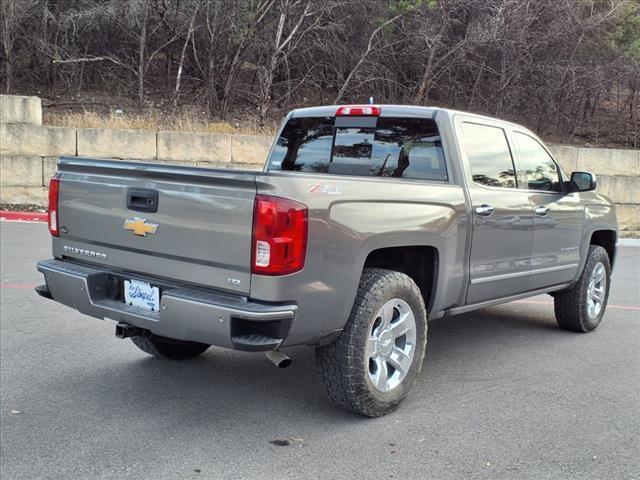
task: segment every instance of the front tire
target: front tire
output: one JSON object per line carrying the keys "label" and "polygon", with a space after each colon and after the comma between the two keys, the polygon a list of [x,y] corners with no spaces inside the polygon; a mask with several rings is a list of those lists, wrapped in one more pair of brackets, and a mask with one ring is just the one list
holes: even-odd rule
{"label": "front tire", "polygon": [[134,336],[130,338],[134,345],[144,352],[153,356],[157,356],[173,360],[184,360],[194,358],[205,352],[209,347],[209,345],[195,342],[185,341],[152,335],[142,335],[138,336]]}
{"label": "front tire", "polygon": [[316,356],[324,386],[331,401],[342,408],[368,417],[377,417],[391,412],[405,399],[420,373],[426,349],[427,319],[423,298],[418,287],[410,277],[402,273],[383,269],[365,269],[361,278],[356,299],[349,318],[342,333],[334,343],[316,349]]}
{"label": "front tire", "polygon": [[599,325],[605,312],[609,296],[611,268],[608,254],[602,246],[590,245],[586,262],[583,271],[575,285],[570,289],[554,294],[554,307],[556,319],[560,327],[567,330],[582,333],[587,333],[596,329]]}

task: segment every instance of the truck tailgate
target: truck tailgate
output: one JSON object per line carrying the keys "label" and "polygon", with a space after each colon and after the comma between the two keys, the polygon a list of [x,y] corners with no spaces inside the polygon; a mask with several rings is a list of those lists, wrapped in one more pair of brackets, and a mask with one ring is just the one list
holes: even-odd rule
{"label": "truck tailgate", "polygon": [[[256,192],[255,173],[115,161],[62,158],[58,165],[61,183],[59,201],[60,238],[54,238],[54,256],[73,258],[109,266],[135,274],[157,276],[245,294],[249,294],[253,206]],[[146,212],[139,209],[147,194],[151,197],[157,196],[157,212]],[[128,199],[133,192],[135,199]]]}

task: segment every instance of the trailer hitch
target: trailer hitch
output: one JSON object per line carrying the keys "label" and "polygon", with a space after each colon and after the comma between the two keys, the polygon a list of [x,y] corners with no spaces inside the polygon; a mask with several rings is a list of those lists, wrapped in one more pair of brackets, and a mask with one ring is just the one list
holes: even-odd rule
{"label": "trailer hitch", "polygon": [[147,335],[150,333],[148,330],[137,327],[127,324],[123,322],[117,322],[115,329],[115,336],[121,339],[125,339],[130,337]]}

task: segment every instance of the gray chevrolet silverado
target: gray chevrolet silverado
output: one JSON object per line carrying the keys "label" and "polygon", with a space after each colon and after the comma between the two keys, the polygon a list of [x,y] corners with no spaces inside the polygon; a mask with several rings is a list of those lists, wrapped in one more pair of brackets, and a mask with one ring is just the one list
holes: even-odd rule
{"label": "gray chevrolet silverado", "polygon": [[553,295],[558,326],[577,332],[590,332],[600,324],[606,308],[617,239],[617,224],[613,204],[596,190],[596,178],[588,172],[565,173],[538,137],[519,125],[477,115],[436,108],[384,105],[304,107],[287,115],[272,147],[263,172],[235,171],[62,157],[49,187],[49,223],[54,258],[37,263],[47,282],[35,290],[40,294],[96,318],[116,321],[116,333],[148,354],[174,359],[193,358],[212,346],[265,353],[279,367],[290,363],[281,346],[315,345],[320,375],[330,399],[339,406],[367,416],[378,416],[393,410],[406,396],[419,375],[426,349],[427,321],[543,293]]}

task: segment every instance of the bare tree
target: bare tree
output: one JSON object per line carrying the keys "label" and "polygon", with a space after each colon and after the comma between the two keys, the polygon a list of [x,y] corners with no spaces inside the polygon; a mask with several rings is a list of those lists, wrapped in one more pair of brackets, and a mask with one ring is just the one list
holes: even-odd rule
{"label": "bare tree", "polygon": [[505,117],[525,123],[556,140],[637,146],[640,94],[640,3],[634,0],[229,0],[1,0],[0,75],[4,91],[48,95],[47,105],[96,104],[95,96],[148,108],[184,108],[222,120],[252,117],[264,124],[293,107],[375,97],[377,102],[441,105]]}
{"label": "bare tree", "polygon": [[274,37],[266,65],[259,69],[260,85],[261,89],[258,107],[260,124],[264,124],[270,106],[273,82],[276,69],[286,56],[291,53],[304,37],[307,32],[319,23],[322,18],[323,8],[312,8],[311,0],[278,0],[278,19]]}
{"label": "bare tree", "polygon": [[23,23],[30,14],[33,8],[37,3],[33,0],[3,0],[0,5],[2,16],[2,38],[5,68],[5,92],[10,93],[12,89],[12,85],[14,73],[14,59],[13,57],[15,41],[19,34]]}
{"label": "bare tree", "polygon": [[[339,103],[345,94],[354,76],[359,69],[369,58],[376,47],[376,42],[383,31],[389,26],[404,16],[410,10],[404,10],[385,20],[370,33],[366,48],[360,55],[357,61],[353,67],[349,72],[341,87],[335,97],[333,103]],[[388,44],[384,44],[377,46],[378,51],[384,49]]]}
{"label": "bare tree", "polygon": [[197,3],[194,8],[188,28],[186,37],[182,49],[176,76],[176,81],[174,94],[173,99],[173,103],[174,109],[177,105],[178,98],[180,87],[180,82],[182,75],[186,51],[192,36],[194,32],[194,23],[199,9],[199,5]]}
{"label": "bare tree", "polygon": [[256,33],[263,23],[267,15],[271,10],[276,0],[259,0],[252,3],[247,16],[243,14],[243,21],[240,26],[239,37],[239,41],[232,46],[231,54],[228,58],[228,71],[222,93],[222,98],[220,112],[220,118],[225,119],[227,115],[234,88],[234,84],[241,67],[241,61]]}
{"label": "bare tree", "polygon": [[[426,11],[422,11],[420,22],[424,27],[418,27],[419,35],[423,41],[428,53],[417,92],[413,101],[418,104],[427,103],[432,85],[436,77],[442,72],[438,71],[443,67],[447,67],[450,63],[450,59],[461,49],[466,45],[466,37],[457,38],[450,44],[445,44],[445,36],[447,32],[457,20],[453,16],[460,6],[454,2],[448,3],[442,2],[438,4],[426,4]],[[440,49],[445,49],[440,56]]]}

